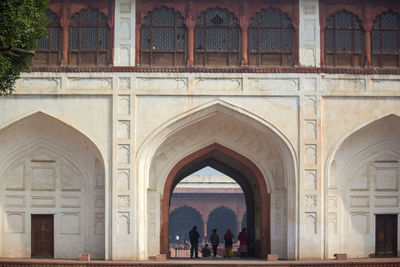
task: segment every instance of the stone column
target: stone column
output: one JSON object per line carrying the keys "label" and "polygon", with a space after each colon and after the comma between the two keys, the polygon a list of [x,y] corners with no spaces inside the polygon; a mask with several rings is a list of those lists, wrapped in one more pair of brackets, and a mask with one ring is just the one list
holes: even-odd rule
{"label": "stone column", "polygon": [[366,67],[370,67],[372,63],[371,58],[371,34],[373,26],[373,22],[372,21],[368,21],[365,26],[365,65]]}
{"label": "stone column", "polygon": [[241,1],[241,6],[242,12],[240,12],[240,19],[239,17],[241,32],[241,66],[247,66],[248,64],[248,35],[249,19],[245,12],[245,4]]}
{"label": "stone column", "polygon": [[187,28],[187,32],[188,36],[187,41],[187,48],[188,54],[187,65],[190,66],[194,65],[194,37],[195,25],[195,21],[192,16],[192,14],[189,14],[189,15],[186,19],[185,23]]}
{"label": "stone column", "polygon": [[70,21],[68,12],[67,11],[67,5],[70,3],[62,3],[61,12],[61,17],[60,21],[61,27],[62,50],[61,57],[61,65],[68,65],[68,54],[69,34],[69,25]]}

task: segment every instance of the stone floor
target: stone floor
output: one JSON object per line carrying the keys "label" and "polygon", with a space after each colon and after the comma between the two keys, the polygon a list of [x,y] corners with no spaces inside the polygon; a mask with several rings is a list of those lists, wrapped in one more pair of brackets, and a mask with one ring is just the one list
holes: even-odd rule
{"label": "stone floor", "polygon": [[84,266],[164,266],[239,266],[243,267],[248,266],[328,266],[366,266],[376,267],[381,266],[400,267],[400,258],[377,258],[355,259],[349,259],[344,261],[330,260],[310,260],[288,261],[284,260],[274,261],[269,261],[257,259],[248,259],[234,258],[230,259],[218,258],[200,258],[195,260],[191,259],[171,259],[163,261],[157,261],[153,260],[145,261],[115,261],[91,260],[90,262],[74,260],[52,259],[38,259],[28,258],[24,259],[0,258],[0,266],[50,266],[71,266],[75,265]]}

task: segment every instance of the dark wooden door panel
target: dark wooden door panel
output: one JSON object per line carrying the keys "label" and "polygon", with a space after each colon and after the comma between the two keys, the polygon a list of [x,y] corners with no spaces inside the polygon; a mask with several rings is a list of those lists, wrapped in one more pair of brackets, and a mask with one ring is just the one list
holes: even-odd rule
{"label": "dark wooden door panel", "polygon": [[32,215],[31,220],[31,253],[32,257],[54,257],[54,224],[53,226],[54,220],[53,215]]}
{"label": "dark wooden door panel", "polygon": [[386,214],[384,215],[376,215],[376,253],[375,251],[376,256],[387,257],[392,257],[397,256],[397,214]]}

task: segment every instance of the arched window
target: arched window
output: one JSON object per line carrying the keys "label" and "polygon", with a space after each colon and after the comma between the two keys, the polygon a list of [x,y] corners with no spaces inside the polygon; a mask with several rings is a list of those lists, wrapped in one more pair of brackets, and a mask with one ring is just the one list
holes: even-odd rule
{"label": "arched window", "polygon": [[46,15],[49,21],[47,28],[48,30],[48,34],[47,38],[40,38],[38,42],[38,47],[36,52],[36,56],[33,59],[33,65],[59,65],[60,61],[61,46],[60,21],[59,17],[54,13],[49,10],[46,10]]}
{"label": "arched window", "polygon": [[204,13],[203,11],[198,19],[196,27],[195,56],[195,65],[209,65],[220,66],[239,65],[240,61],[239,40],[239,28],[238,21],[235,15],[226,9],[222,9],[217,7],[218,8],[207,9]]}
{"label": "arched window", "polygon": [[72,22],[70,25],[70,36],[69,59],[69,65],[109,65],[109,30],[107,24],[107,17],[96,9],[90,9],[85,9],[75,14],[72,18]]}
{"label": "arched window", "polygon": [[294,56],[294,30],[291,24],[288,15],[281,12],[281,10],[272,8],[263,9],[252,17],[249,29],[249,43],[248,47],[249,57],[249,65],[265,66],[269,65],[274,66],[293,66],[295,61]]}
{"label": "arched window", "polygon": [[325,62],[326,66],[359,67],[364,64],[363,32],[361,22],[357,16],[349,12],[343,10],[333,15],[328,19],[325,31]]}
{"label": "arched window", "polygon": [[372,65],[378,67],[400,67],[400,62],[399,39],[400,29],[399,22],[400,24],[399,14],[388,11],[390,12],[384,13],[376,18],[372,32]]}
{"label": "arched window", "polygon": [[142,65],[159,65],[157,66],[185,65],[186,61],[185,51],[186,31],[183,18],[180,13],[171,8],[162,7],[154,9],[152,12],[148,12],[145,18],[141,30],[141,46],[140,61]]}

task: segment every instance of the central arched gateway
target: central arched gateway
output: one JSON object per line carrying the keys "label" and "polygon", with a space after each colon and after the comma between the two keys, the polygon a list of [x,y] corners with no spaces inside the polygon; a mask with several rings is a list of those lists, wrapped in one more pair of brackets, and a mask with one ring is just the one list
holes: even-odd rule
{"label": "central arched gateway", "polygon": [[138,238],[142,242],[136,242],[139,248],[137,258],[142,259],[162,253],[168,254],[168,217],[171,193],[179,181],[188,175],[204,167],[209,166],[235,179],[244,191],[247,204],[247,222],[254,240],[255,254],[262,257],[269,253],[279,254],[281,258],[296,259],[296,222],[297,188],[296,153],[290,141],[278,129],[268,122],[241,108],[222,101],[216,100],[185,112],[166,123],[147,137],[138,152],[136,174],[140,179],[136,188],[139,222],[136,226]]}
{"label": "central arched gateway", "polygon": [[[249,231],[250,237],[252,241],[249,253],[258,256],[264,256],[270,252],[270,196],[268,192],[264,177],[258,167],[245,157],[221,145],[214,143],[189,155],[180,161],[175,166],[170,172],[166,181],[162,201],[161,243],[161,253],[168,254],[169,246],[169,211],[171,195],[176,185],[183,179],[190,174],[207,166],[209,166],[227,175],[236,181],[242,188],[245,196],[248,215],[247,224]],[[218,234],[223,235],[223,233]]]}

